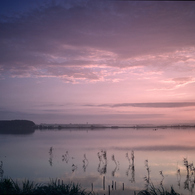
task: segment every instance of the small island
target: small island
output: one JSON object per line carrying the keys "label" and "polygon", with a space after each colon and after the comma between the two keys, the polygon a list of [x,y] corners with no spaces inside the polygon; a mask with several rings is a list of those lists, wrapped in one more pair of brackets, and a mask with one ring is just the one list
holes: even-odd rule
{"label": "small island", "polygon": [[3,134],[27,134],[34,133],[35,129],[35,123],[31,121],[27,120],[0,120],[0,133]]}

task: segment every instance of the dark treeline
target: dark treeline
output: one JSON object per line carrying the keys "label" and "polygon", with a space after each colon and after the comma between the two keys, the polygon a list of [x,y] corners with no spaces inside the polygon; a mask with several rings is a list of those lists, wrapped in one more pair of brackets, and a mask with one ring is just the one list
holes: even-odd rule
{"label": "dark treeline", "polygon": [[0,133],[3,134],[26,134],[33,133],[35,130],[35,123],[31,121],[27,120],[0,120]]}
{"label": "dark treeline", "polygon": [[65,129],[105,129],[109,128],[113,129],[126,128],[138,129],[147,128],[151,128],[156,131],[156,130],[160,129],[173,128],[182,128],[180,129],[187,128],[193,128],[195,127],[194,123],[193,125],[117,125],[119,126],[115,125],[116,126],[110,125],[92,124],[65,124],[61,125],[55,124],[42,124],[38,125],[35,125],[35,129],[41,129],[39,130],[46,129],[60,129],[58,130]]}

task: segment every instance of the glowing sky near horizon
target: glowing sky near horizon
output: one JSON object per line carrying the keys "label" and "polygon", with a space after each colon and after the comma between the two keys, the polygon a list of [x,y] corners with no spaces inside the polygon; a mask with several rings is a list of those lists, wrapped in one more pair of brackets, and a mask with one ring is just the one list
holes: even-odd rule
{"label": "glowing sky near horizon", "polygon": [[195,123],[195,118],[195,10],[195,2],[191,1],[107,1],[77,0],[55,1],[36,0],[32,1],[18,0],[1,0],[0,5],[0,120],[21,119],[28,119],[38,123],[119,123],[133,124],[156,123]]}

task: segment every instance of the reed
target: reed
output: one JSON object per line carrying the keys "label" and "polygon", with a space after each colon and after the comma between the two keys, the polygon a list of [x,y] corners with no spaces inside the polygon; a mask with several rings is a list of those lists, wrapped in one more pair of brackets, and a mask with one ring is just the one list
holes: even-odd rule
{"label": "reed", "polygon": [[165,189],[162,185],[158,188],[157,188],[152,184],[154,183],[150,183],[147,190],[143,190],[138,193],[138,195],[181,195],[177,193],[176,193],[174,189],[173,188],[172,186],[170,192]]}
{"label": "reed", "polygon": [[[49,183],[47,184],[38,184],[27,180],[23,181],[20,185],[17,181],[14,181],[10,178],[2,178],[4,179],[0,179],[0,195],[27,195],[25,194],[32,195],[52,195],[56,194],[61,195],[94,195],[97,193],[93,192],[93,183],[92,186],[92,191],[90,192],[85,191],[80,185],[81,184],[68,183],[70,184],[64,184],[63,181],[58,180],[60,179],[51,179]],[[157,188],[152,184],[154,183],[150,183],[148,188],[149,189],[140,191],[137,195],[180,195],[174,191],[173,187],[172,186],[170,192],[166,190],[162,185],[158,188]],[[111,194],[110,184],[109,186],[108,184],[108,194]],[[124,182],[123,184],[123,192],[124,190]],[[136,192],[133,193],[136,194]]]}
{"label": "reed", "polygon": [[20,185],[16,182],[9,178],[4,178],[0,180],[0,195],[23,195],[27,194],[32,195],[51,195],[55,194],[62,195],[88,195],[95,194],[92,192],[87,192],[83,189],[81,187],[79,184],[69,183],[71,184],[64,184],[62,181],[60,184],[59,180],[55,179],[54,181],[53,179],[47,184],[35,184],[35,183],[28,180],[26,180]]}

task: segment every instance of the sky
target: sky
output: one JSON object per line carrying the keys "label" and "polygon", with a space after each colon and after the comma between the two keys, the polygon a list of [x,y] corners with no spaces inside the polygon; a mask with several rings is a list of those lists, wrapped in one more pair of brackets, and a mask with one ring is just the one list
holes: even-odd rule
{"label": "sky", "polygon": [[195,9],[195,1],[155,1],[73,0],[35,0],[31,1],[23,0],[0,0],[0,120],[27,119],[39,123],[68,123],[127,124],[152,124],[195,123]]}

